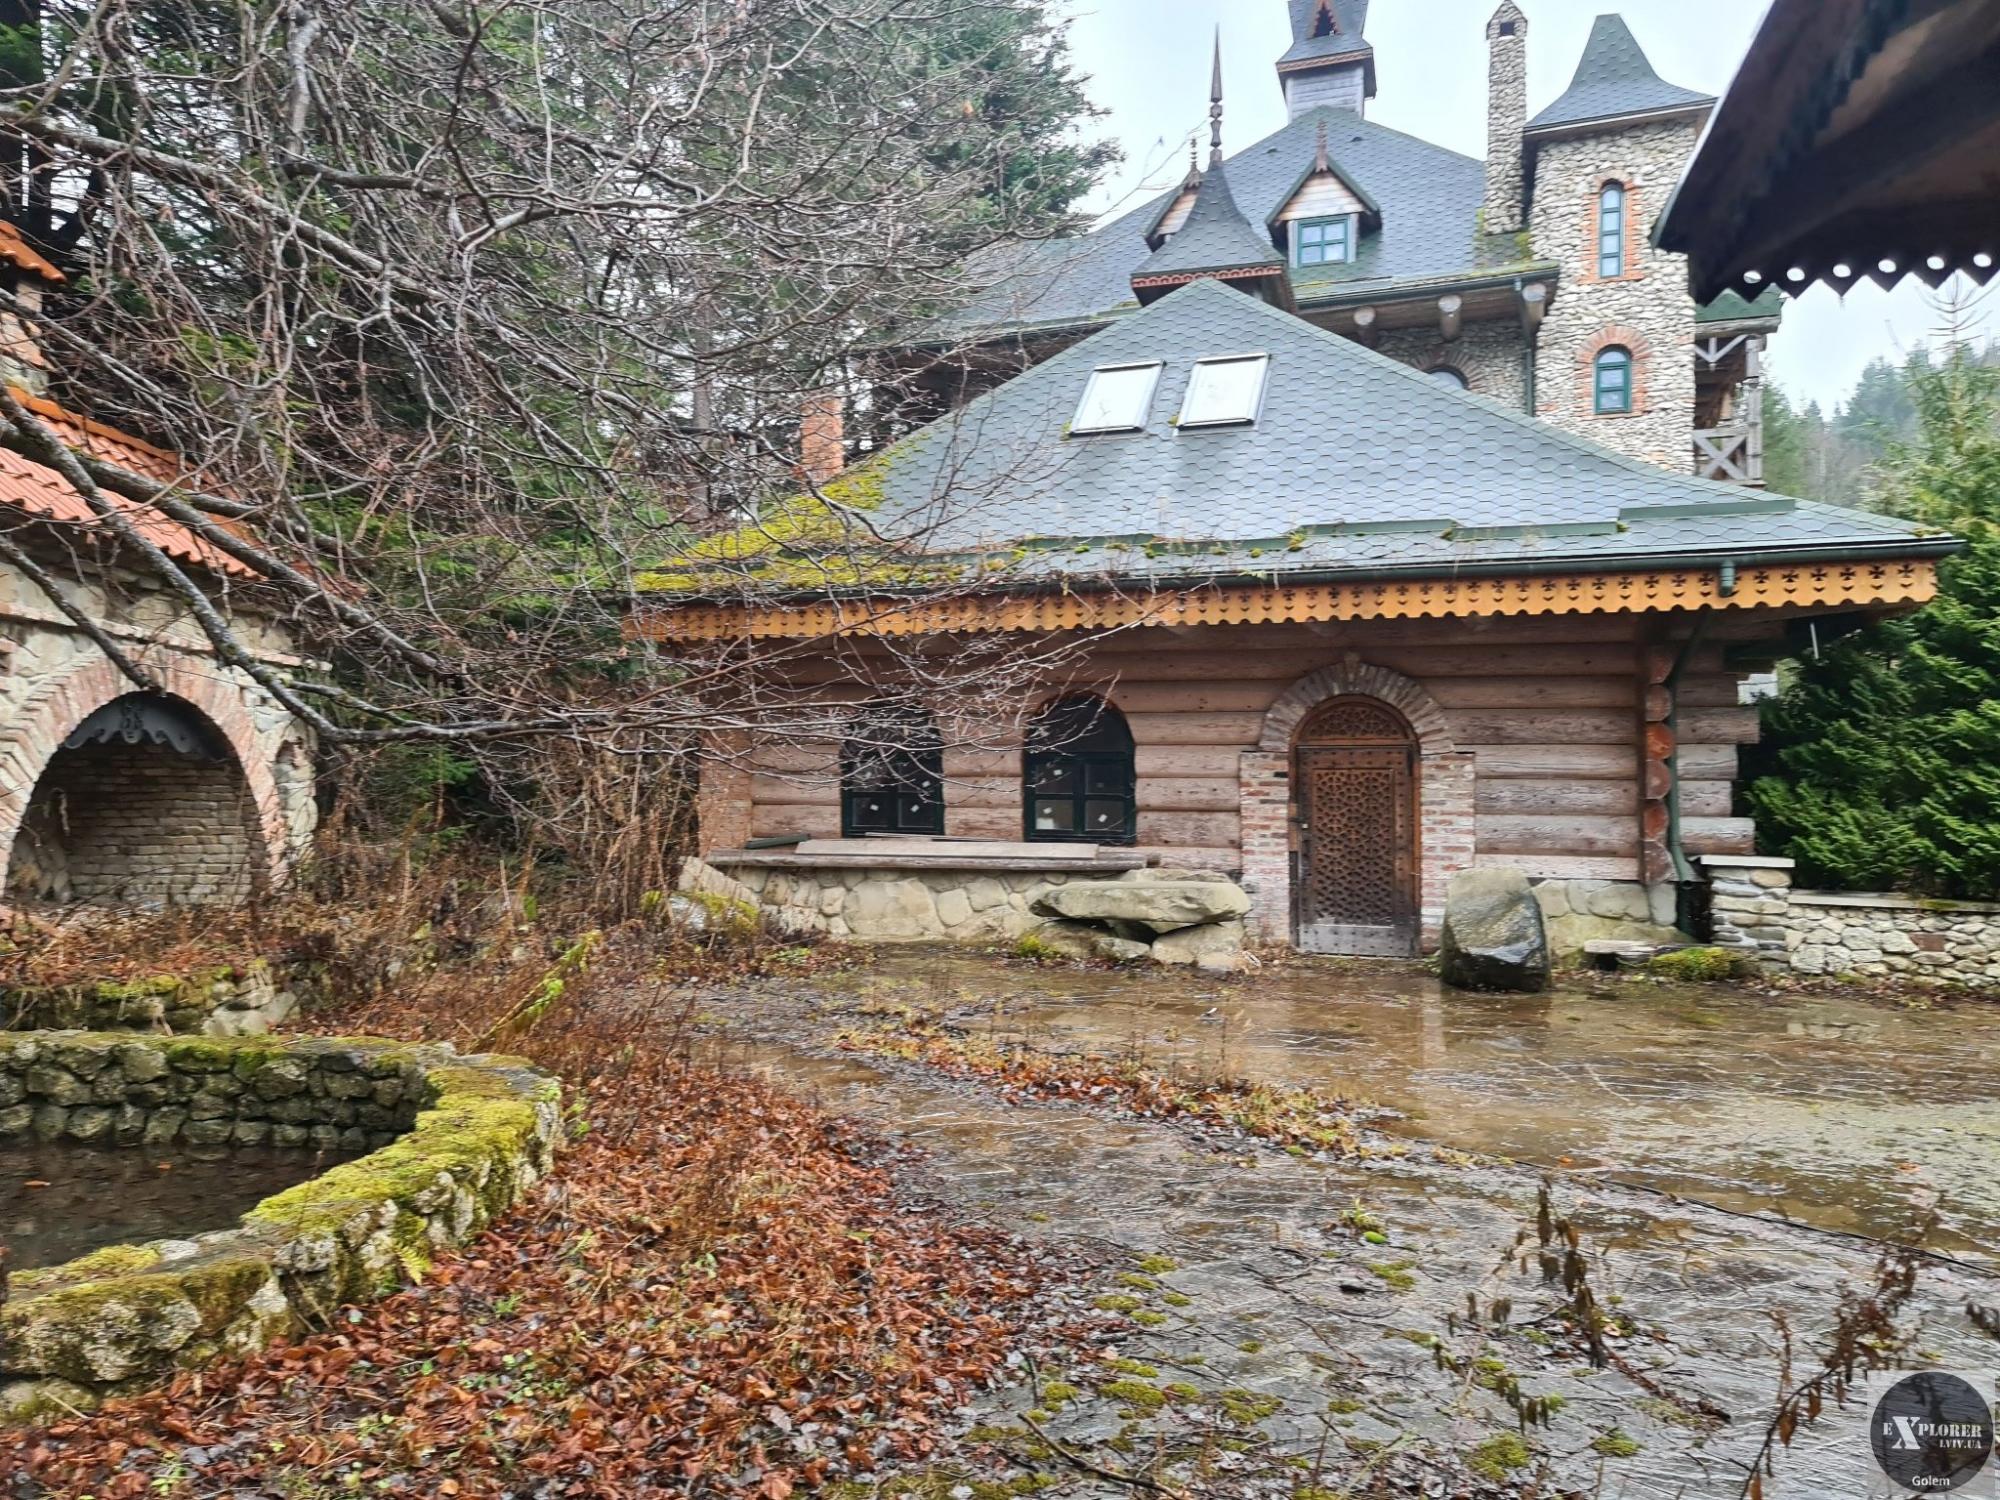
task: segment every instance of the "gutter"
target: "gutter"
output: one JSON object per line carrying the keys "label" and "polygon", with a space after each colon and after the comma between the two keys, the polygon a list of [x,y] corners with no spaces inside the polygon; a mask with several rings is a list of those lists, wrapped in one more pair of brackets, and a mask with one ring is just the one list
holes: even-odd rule
{"label": "gutter", "polygon": [[[1686,924],[1691,915],[1686,887],[1696,879],[1694,868],[1685,851],[1681,825],[1681,781],[1678,763],[1679,739],[1679,706],[1678,691],[1681,678],[1705,636],[1713,615],[1713,606],[1704,606],[1696,617],[1693,627],[1665,680],[1669,700],[1666,724],[1673,737],[1673,746],[1666,759],[1668,775],[1666,841],[1677,887],[1677,926],[1690,931]],[[1734,592],[1732,579],[1724,592]]]}
{"label": "gutter", "polygon": [[[1719,568],[1731,588],[1736,568],[1831,563],[1942,559],[1964,550],[1964,539],[1945,535],[1877,543],[1815,543],[1780,549],[1747,550],[1725,547],[1656,553],[1600,554],[1582,558],[1524,558],[1359,567],[1278,569],[1201,574],[1044,575],[1032,580],[1013,580],[977,592],[996,597],[1027,596],[1053,592],[1083,594],[1129,590],[1136,585],[1151,591],[1220,586],[1351,583],[1355,581],[1449,579],[1476,577],[1592,573],[1632,567]],[[769,596],[750,606],[739,598],[668,590],[635,590],[641,600],[657,598],[665,607],[705,604],[768,608],[851,599],[918,598],[936,589],[823,589]]]}

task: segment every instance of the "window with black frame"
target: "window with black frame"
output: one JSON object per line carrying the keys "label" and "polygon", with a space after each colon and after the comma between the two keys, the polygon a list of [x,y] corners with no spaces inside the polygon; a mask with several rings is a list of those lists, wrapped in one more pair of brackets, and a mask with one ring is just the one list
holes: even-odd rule
{"label": "window with black frame", "polygon": [[1030,840],[1129,844],[1135,842],[1136,805],[1133,739],[1120,711],[1093,696],[1071,696],[1054,701],[1035,716],[1027,736],[1023,768],[1025,837]]}
{"label": "window with black frame", "polygon": [[944,812],[941,742],[934,719],[920,708],[883,705],[864,710],[855,720],[841,749],[842,837],[897,834],[942,835]]}

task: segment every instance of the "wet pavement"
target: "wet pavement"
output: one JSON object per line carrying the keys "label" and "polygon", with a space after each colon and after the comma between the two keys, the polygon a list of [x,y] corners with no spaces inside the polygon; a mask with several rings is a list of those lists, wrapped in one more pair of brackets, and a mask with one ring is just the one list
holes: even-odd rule
{"label": "wet pavement", "polygon": [[[882,953],[851,971],[703,997],[708,1046],[924,1150],[923,1185],[951,1205],[1018,1233],[1081,1238],[1105,1252],[1104,1307],[1130,1368],[1032,1369],[967,1416],[995,1477],[1059,1483],[1067,1493],[1131,1494],[1133,1485],[1092,1478],[1076,1462],[1151,1474],[1178,1494],[1738,1494],[1780,1384],[1781,1317],[1810,1371],[1844,1287],[1868,1285],[1878,1245],[1936,1210],[1940,1216],[1905,1324],[1915,1336],[1904,1358],[1991,1379],[2000,1346],[1974,1329],[1964,1304],[2000,1305],[2000,1010],[1967,1003],[1913,1011],[1873,1002],[1617,983],[1532,998],[1449,994],[1412,967],[1297,964],[1231,983],[1189,975],[1020,968],[965,955]],[[1156,1070],[1250,1078],[1366,1098],[1399,1113],[1367,1159],[1304,1161],[1260,1141],[1083,1106],[1012,1103],[997,1090],[829,1047],[838,1026],[896,1027],[912,1015],[969,1034],[1137,1060]],[[1612,1318],[1613,1369],[1589,1369],[1534,1255],[1538,1184],[1546,1168],[1583,1239],[1593,1293]],[[1781,1461],[1765,1495],[1863,1495],[1878,1486],[1859,1409],[1832,1414]],[[1521,1436],[1515,1405],[1554,1396],[1554,1420]],[[1022,1426],[1023,1411],[1067,1453]]]}

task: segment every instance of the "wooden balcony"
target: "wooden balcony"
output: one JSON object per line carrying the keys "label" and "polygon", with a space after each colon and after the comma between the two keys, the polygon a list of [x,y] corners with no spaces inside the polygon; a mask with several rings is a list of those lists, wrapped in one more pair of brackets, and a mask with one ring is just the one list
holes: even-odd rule
{"label": "wooden balcony", "polygon": [[1764,484],[1761,421],[1693,431],[1693,454],[1694,472],[1698,477],[1729,483],[1760,487]]}

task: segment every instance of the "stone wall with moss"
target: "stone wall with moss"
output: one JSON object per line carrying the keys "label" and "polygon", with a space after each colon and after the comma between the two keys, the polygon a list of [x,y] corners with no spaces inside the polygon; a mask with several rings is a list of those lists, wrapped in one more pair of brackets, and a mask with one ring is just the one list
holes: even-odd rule
{"label": "stone wall with moss", "polygon": [[185,973],[164,973],[136,979],[7,989],[0,992],[0,1030],[69,1029],[163,1031],[220,1036],[263,1035],[289,1017],[317,988],[319,976],[313,969],[288,966],[281,972],[262,959],[241,965],[212,966]]}
{"label": "stone wall with moss", "polygon": [[0,1037],[0,1132],[113,1143],[288,1144],[375,1150],[259,1203],[234,1228],[180,1240],[111,1247],[62,1265],[16,1274],[0,1316],[0,1423],[31,1421],[144,1387],[168,1374],[323,1323],[341,1306],[384,1294],[420,1274],[437,1251],[462,1243],[519,1199],[548,1169],[560,1135],[559,1085],[522,1061],[372,1040],[145,1037],[115,1033],[49,1032]]}

